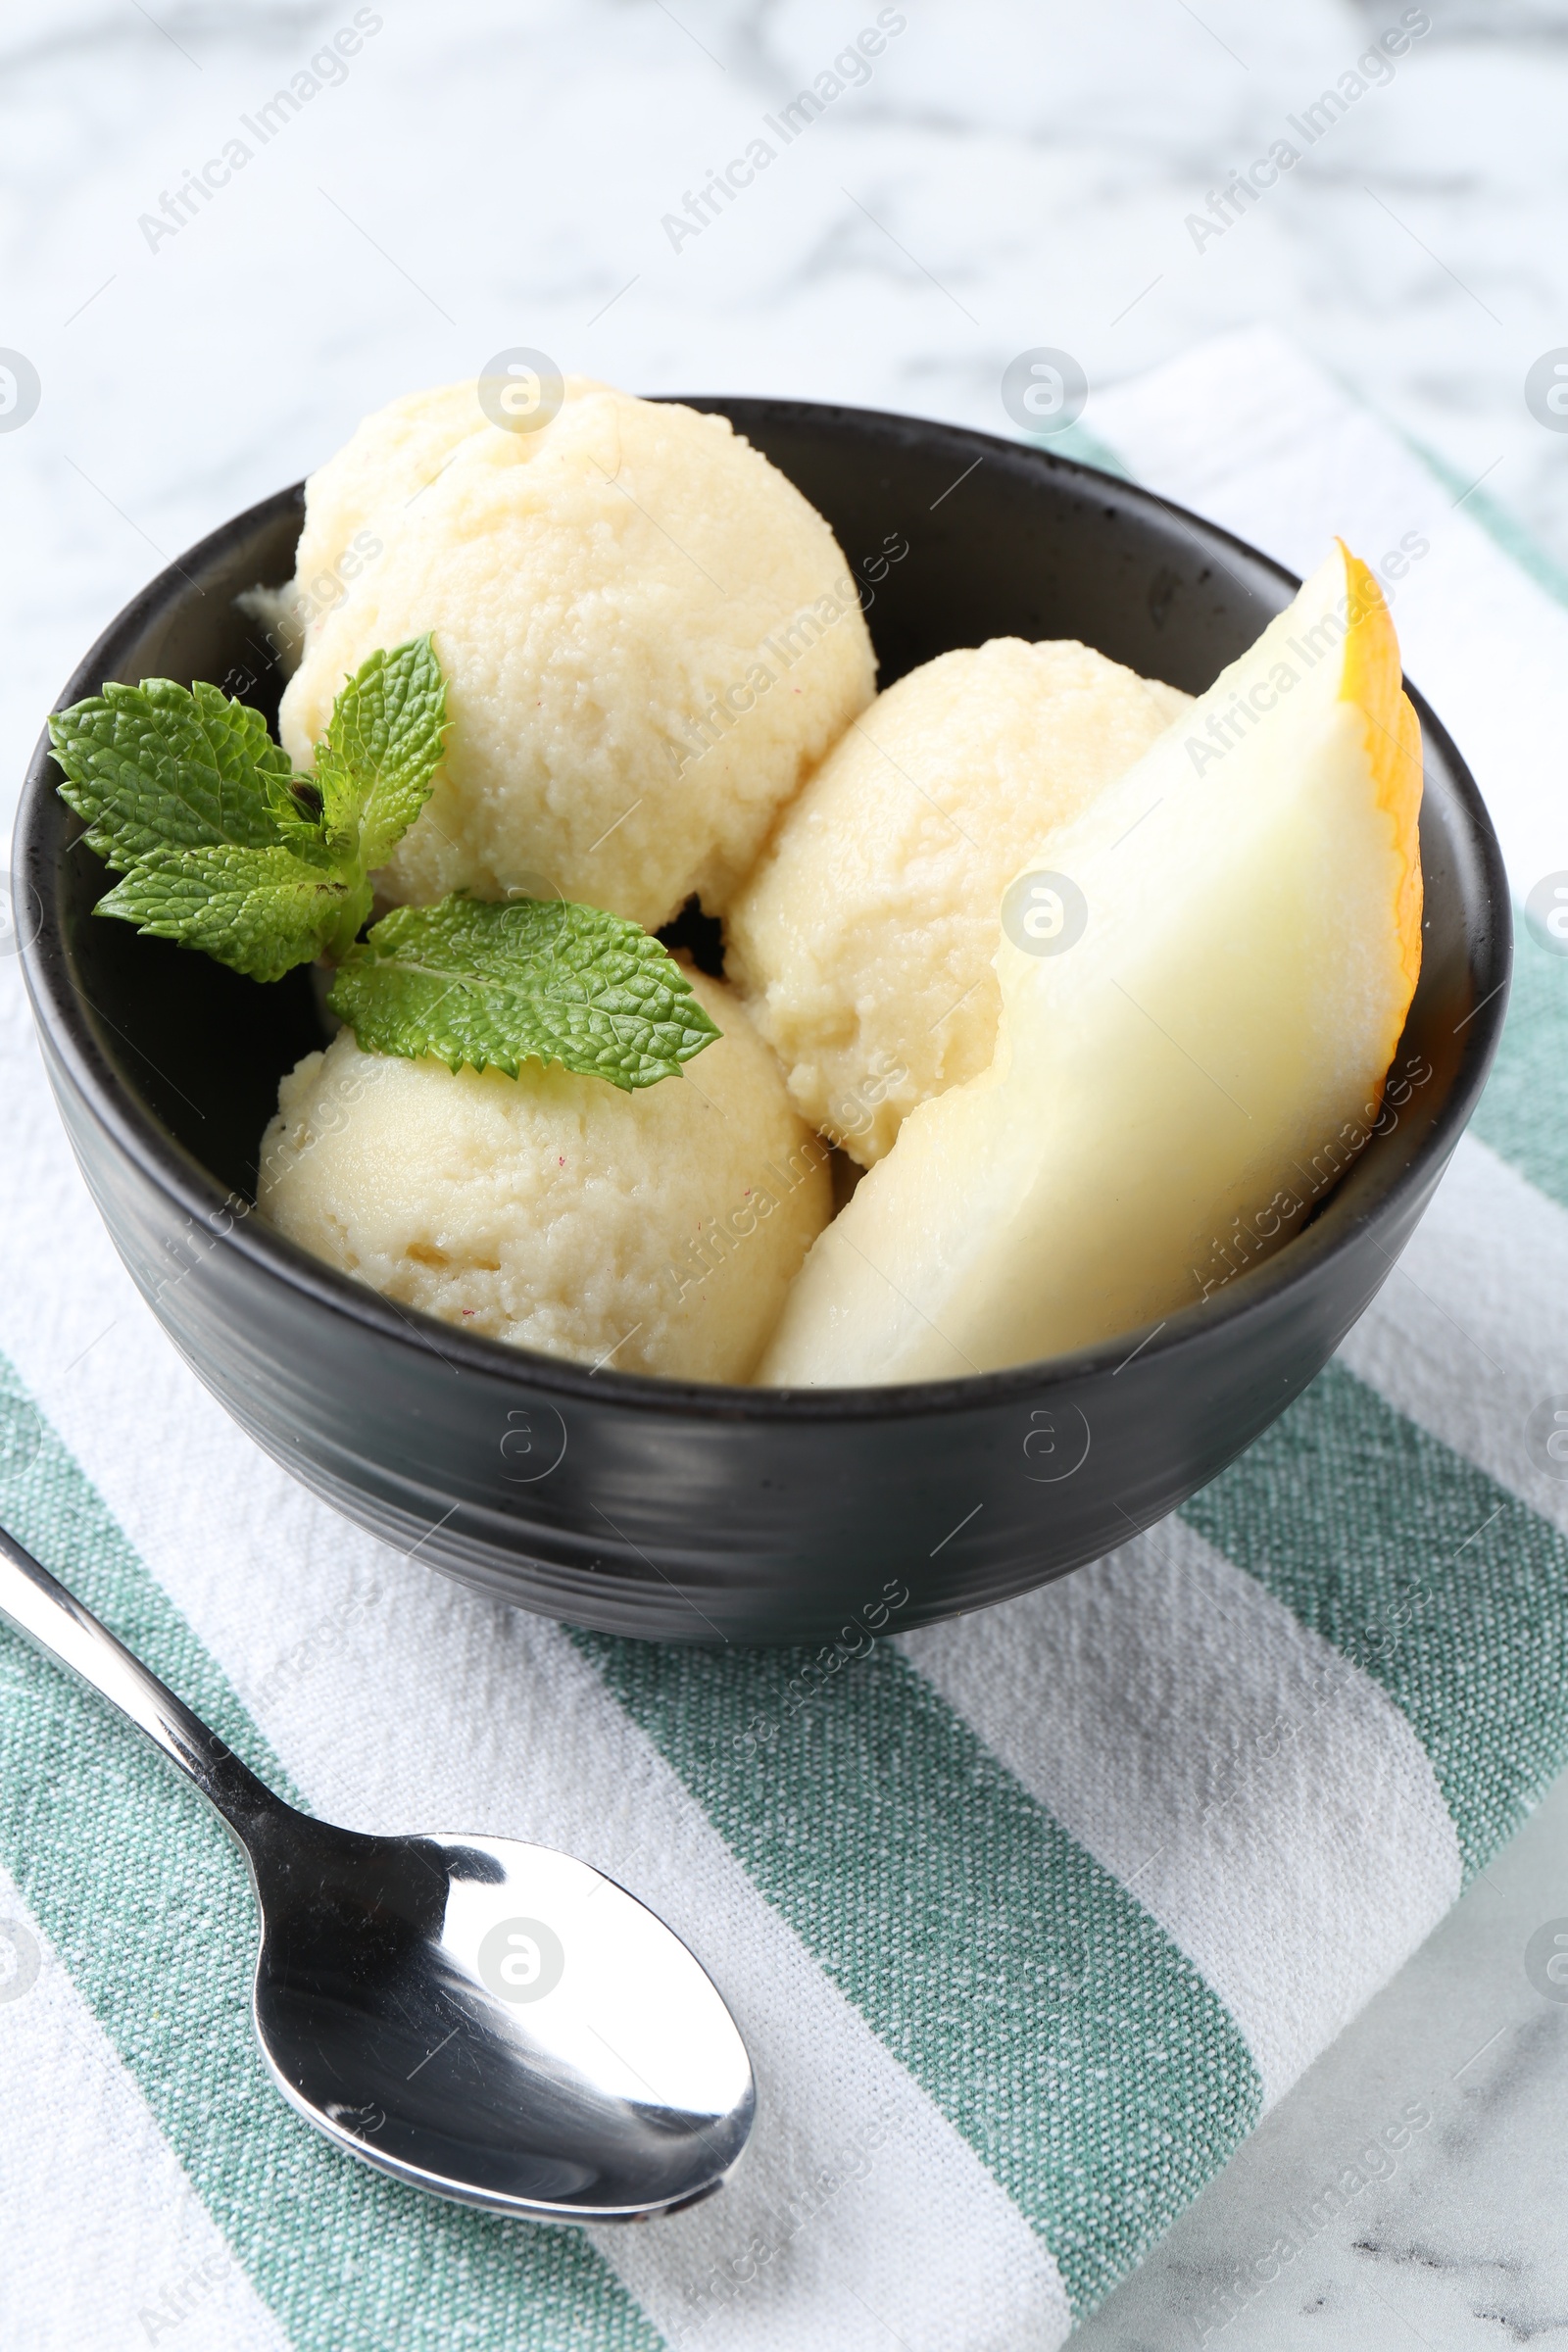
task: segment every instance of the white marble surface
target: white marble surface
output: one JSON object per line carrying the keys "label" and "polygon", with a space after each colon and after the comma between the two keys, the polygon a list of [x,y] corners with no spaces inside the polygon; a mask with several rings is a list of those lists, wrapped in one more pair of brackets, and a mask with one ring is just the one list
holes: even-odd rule
{"label": "white marble surface", "polygon": [[[1250,215],[1198,251],[1184,220],[1403,13],[1396,0],[1295,0],[1289,11],[1236,0],[1115,0],[1097,8],[1044,0],[911,0],[867,83],[847,90],[720,219],[674,250],[661,220],[877,16],[876,0],[388,0],[348,73],[263,145],[239,126],[355,17],[350,0],[53,0],[49,10],[0,6],[0,345],[25,353],[43,384],[37,415],[0,439],[0,807],[8,800],[49,702],[87,641],[166,556],[316,461],[392,391],[466,373],[514,343],[637,388],[790,392],[925,412],[1002,430],[1001,370],[1024,347],[1061,345],[1103,386],[1232,324],[1271,319],[1393,421],[1526,523],[1568,570],[1568,439],[1536,423],[1522,397],[1529,364],[1568,337],[1568,0],[1432,0],[1432,29]],[[1568,2010],[1536,1993],[1522,1967],[1530,1933],[1568,1908],[1568,1788],[1564,1788],[1079,2339],[1087,2347],[1451,2347],[1568,2344]],[[1408,2100],[1432,2122],[1221,2329],[1216,2290],[1258,2258]],[[137,220],[238,133],[252,158],[176,234],[150,245]]]}
{"label": "white marble surface", "polygon": [[[1568,1915],[1568,1782],[1564,1782],[1391,1984],[1304,2077],[1148,2261],[1073,2338],[1084,2352],[1170,2352],[1204,2345],[1237,2352],[1482,2352],[1483,2347],[1526,2345],[1547,2352],[1568,2342],[1568,2004],[1541,1996],[1525,1974],[1525,1945],[1542,1923]],[[1414,2108],[1431,2119],[1346,2195],[1368,2141]],[[1287,2262],[1269,2255],[1282,2238],[1300,2247]],[[1339,2185],[1336,2212],[1323,2192]]]}

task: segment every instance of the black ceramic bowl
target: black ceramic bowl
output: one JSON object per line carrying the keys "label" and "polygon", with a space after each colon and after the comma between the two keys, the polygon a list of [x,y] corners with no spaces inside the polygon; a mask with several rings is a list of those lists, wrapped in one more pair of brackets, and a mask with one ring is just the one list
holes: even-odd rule
{"label": "black ceramic bowl", "polygon": [[[824,1642],[853,1618],[910,1625],[1004,1598],[1100,1556],[1210,1480],[1299,1394],[1375,1294],[1413,1228],[1475,1103],[1501,1025],[1510,960],[1509,905],[1497,845],[1476,789],[1446,734],[1417,696],[1426,744],[1424,968],[1396,1066],[1416,1073],[1393,1128],[1375,1139],[1311,1221],[1273,1260],[1169,1319],[1140,1349],[1137,1332],[1062,1359],[955,1382],[877,1390],[786,1393],[656,1381],[516,1351],[396,1306],[324,1267],[245,1212],[279,1076],[320,1040],[306,974],[265,988],[90,912],[108,881],[60,800],[42,744],[24,788],[14,869],[37,922],[24,966],[50,1077],[79,1163],[122,1255],[178,1349],[257,1442],[337,1507],[383,1539],[510,1602],[588,1626],[677,1641]],[[909,552],[875,584],[868,614],[885,684],[941,652],[997,636],[1078,637],[1142,672],[1200,691],[1289,600],[1297,583],[1263,556],[1137,488],[1039,450],[907,418],[802,403],[712,401],[825,514],[861,578],[902,539]],[[265,640],[234,606],[237,592],[290,573],[303,504],[297,487],[245,513],[158,577],[118,619],[68,683],[62,702],[150,674],[217,681],[273,713],[279,686]]]}

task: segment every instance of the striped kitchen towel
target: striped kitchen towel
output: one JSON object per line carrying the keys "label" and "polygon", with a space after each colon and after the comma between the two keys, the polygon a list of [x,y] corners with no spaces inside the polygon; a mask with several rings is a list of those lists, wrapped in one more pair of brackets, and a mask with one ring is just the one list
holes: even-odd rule
{"label": "striped kitchen towel", "polygon": [[[666,2223],[596,2232],[506,2223],[424,2200],[338,2157],[268,2088],[247,2026],[253,1916],[242,1865],[219,1827],[129,1731],[9,1636],[0,1643],[0,2341],[36,2347],[546,2352],[1047,2352],[1134,2264],[1309,2062],[1413,1949],[1568,1761],[1568,1475],[1543,1431],[1568,1383],[1568,962],[1522,931],[1516,994],[1495,1078],[1402,1268],[1323,1376],[1253,1450],[1171,1520],[1066,1582],[959,1624],[886,1638],[813,1681],[796,1656],[702,1654],[593,1638],[497,1609],[340,1522],[260,1454],[195,1384],[128,1285],[76,1177],[43,1082],[14,959],[0,967],[0,1049],[9,1132],[0,1162],[0,1516],[295,1801],[361,1828],[475,1827],[563,1846],[612,1873],[667,1917],[716,1976],[755,2054],[761,2105],[752,2151],[724,2194]],[[1241,336],[1098,399],[1089,419],[1122,466],[1308,569],[1333,529],[1390,570],[1408,662],[1469,757],[1497,815],[1519,899],[1568,863],[1555,748],[1568,738],[1568,613],[1434,470],[1270,336]]]}

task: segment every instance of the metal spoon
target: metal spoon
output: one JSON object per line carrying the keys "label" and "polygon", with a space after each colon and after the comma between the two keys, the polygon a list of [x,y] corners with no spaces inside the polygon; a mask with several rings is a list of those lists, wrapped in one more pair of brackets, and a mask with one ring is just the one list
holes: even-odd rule
{"label": "metal spoon", "polygon": [[209,1799],[246,1853],[263,1926],[252,2003],[266,2064],[285,2098],[338,2145],[400,2180],[445,2197],[514,2215],[583,2222],[667,2213],[717,2188],[742,2152],[754,2119],[755,2089],[746,2047],[715,1986],[676,1935],[611,1879],[550,1848],[483,1837],[372,1837],[330,1827],[284,1804],[45,1569],[0,1528],[0,1615],[125,1713]]}

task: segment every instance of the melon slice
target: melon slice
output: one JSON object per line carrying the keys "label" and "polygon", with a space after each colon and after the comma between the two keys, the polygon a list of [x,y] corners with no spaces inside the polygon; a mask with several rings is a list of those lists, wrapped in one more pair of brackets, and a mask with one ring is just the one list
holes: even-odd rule
{"label": "melon slice", "polygon": [[1418,832],[1422,775],[1419,725],[1401,687],[1397,642],[1377,579],[1339,543],[1294,603],[1128,772],[1041,846],[1030,867],[1068,883],[1016,881],[997,958],[1004,1009],[994,1061],[983,1074],[920,1106],[811,1250],[756,1377],[768,1385],[860,1385],[947,1378],[1034,1360],[1129,1333],[1208,1295],[1289,1239],[1365,1143],[1420,969],[1422,894]]}

